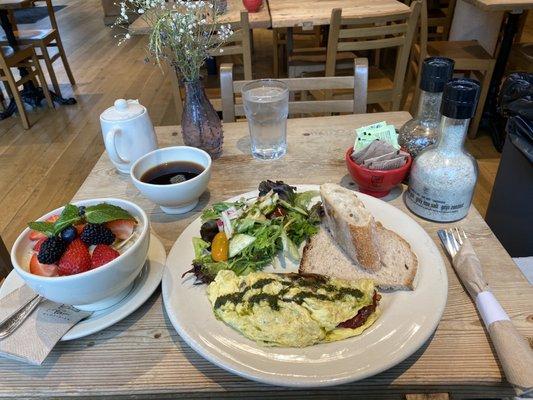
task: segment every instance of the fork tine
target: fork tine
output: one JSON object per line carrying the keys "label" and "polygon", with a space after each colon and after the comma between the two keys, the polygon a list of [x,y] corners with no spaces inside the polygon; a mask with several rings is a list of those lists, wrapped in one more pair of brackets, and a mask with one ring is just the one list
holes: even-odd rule
{"label": "fork tine", "polygon": [[454,234],[453,229],[454,228],[450,228],[448,234],[456,254],[458,252],[460,247],[458,242]]}
{"label": "fork tine", "polygon": [[457,241],[461,246],[463,243],[461,236],[461,235],[457,226],[455,226],[456,238]]}
{"label": "fork tine", "polygon": [[451,236],[449,231],[447,230],[449,229],[445,229],[448,245],[452,251],[452,257],[456,254],[457,250],[454,243],[453,236]]}
{"label": "fork tine", "polygon": [[463,234],[464,239],[467,239],[467,236],[465,231],[463,230],[465,229],[461,229]]}

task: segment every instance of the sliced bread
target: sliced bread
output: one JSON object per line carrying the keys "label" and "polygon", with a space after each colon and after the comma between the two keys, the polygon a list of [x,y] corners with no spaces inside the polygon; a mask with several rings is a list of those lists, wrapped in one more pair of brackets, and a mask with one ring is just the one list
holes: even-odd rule
{"label": "sliced bread", "polygon": [[335,184],[327,183],[320,186],[320,193],[322,198],[325,214],[326,225],[337,243],[353,261],[353,262],[370,271],[378,271],[381,267],[376,231],[376,224],[374,218],[354,192]]}
{"label": "sliced bread", "polygon": [[362,268],[358,263],[354,263],[338,245],[327,228],[323,224],[317,234],[311,237],[304,249],[299,269],[299,273],[312,273],[349,280],[354,280],[364,278],[372,279],[381,290],[414,290],[416,273],[418,268],[418,262],[417,258],[406,241],[394,232],[387,229],[378,222],[376,226],[377,238],[382,268],[376,271],[369,271]]}

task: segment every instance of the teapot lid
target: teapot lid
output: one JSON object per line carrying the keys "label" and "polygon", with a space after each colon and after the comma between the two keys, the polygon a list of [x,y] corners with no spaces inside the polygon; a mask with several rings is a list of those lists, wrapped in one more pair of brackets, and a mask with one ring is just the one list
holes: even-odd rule
{"label": "teapot lid", "polygon": [[103,112],[100,118],[110,121],[123,121],[132,119],[144,113],[146,108],[140,104],[138,100],[133,100],[117,99],[112,107],[110,107]]}

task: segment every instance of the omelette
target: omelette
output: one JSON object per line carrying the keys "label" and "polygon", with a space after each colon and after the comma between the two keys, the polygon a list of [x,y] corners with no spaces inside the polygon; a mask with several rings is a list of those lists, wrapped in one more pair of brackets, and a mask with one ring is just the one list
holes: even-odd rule
{"label": "omelette", "polygon": [[240,332],[248,338],[264,345],[288,347],[304,347],[318,343],[335,341],[358,335],[373,324],[378,317],[377,305],[381,296],[375,291],[374,284],[371,280],[348,281],[316,275],[294,274],[278,274],[258,272],[239,277],[232,270],[221,270],[206,290],[216,317]]}

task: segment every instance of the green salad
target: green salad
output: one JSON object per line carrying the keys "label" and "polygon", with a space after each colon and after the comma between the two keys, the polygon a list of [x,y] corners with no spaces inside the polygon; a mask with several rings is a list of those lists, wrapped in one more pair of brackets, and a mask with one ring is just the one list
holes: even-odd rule
{"label": "green salad", "polygon": [[312,204],[312,199],[319,195],[318,191],[308,191],[297,193],[296,187],[290,186],[281,181],[267,181],[259,183],[259,197],[251,199],[241,199],[235,202],[226,202],[216,203],[202,213],[201,237],[193,238],[195,256],[192,269],[183,274],[194,273],[198,284],[211,282],[220,270],[232,269],[238,276],[261,270],[281,255],[297,262],[300,257],[299,246],[317,232],[323,211],[321,203]]}

